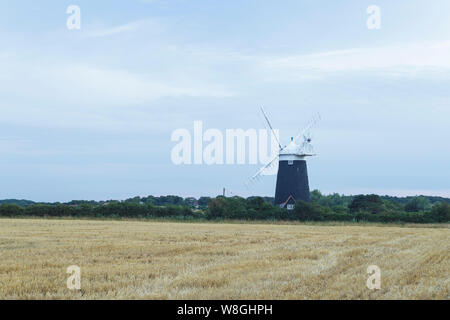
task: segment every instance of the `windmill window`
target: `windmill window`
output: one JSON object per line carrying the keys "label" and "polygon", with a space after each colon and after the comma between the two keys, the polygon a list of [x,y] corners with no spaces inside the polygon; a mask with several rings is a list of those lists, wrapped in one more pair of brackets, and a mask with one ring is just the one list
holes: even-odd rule
{"label": "windmill window", "polygon": [[294,209],[294,205],[292,204],[288,204],[287,206],[287,210],[293,210]]}
{"label": "windmill window", "polygon": [[288,165],[293,165],[293,160],[288,160]]}

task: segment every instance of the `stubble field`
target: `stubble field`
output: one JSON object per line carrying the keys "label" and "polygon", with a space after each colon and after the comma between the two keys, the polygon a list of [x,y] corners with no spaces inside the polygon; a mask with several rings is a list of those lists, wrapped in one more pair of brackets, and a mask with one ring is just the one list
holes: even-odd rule
{"label": "stubble field", "polygon": [[[436,227],[413,226],[409,227],[362,225],[228,224],[155,222],[143,221],[96,221],[82,220],[0,219],[0,299],[450,299],[449,265],[450,257],[450,231],[447,225]],[[81,291],[72,291],[67,288],[67,266],[76,265],[81,268]],[[366,285],[368,265],[377,265],[381,270],[381,290],[369,290]]]}

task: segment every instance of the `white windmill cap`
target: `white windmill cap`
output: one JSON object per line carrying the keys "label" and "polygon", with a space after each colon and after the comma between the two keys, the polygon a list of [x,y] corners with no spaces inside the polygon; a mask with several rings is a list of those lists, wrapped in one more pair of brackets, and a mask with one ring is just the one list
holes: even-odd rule
{"label": "white windmill cap", "polygon": [[296,144],[293,138],[291,136],[291,142],[282,150],[281,150],[279,154],[282,155],[295,154],[299,154],[300,150],[300,146]]}

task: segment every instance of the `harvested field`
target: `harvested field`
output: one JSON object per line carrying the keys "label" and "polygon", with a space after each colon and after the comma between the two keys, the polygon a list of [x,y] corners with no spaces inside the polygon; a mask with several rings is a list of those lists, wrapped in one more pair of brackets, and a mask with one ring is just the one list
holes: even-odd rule
{"label": "harvested field", "polygon": [[[176,223],[170,222],[22,219],[0,219],[0,299],[7,299],[393,299],[450,299],[450,231],[447,224],[438,227],[412,226],[339,225],[263,224]],[[81,291],[68,290],[66,284],[69,275],[65,271],[70,264],[81,267]],[[369,290],[366,285],[368,265],[378,265],[381,270],[381,290]]]}

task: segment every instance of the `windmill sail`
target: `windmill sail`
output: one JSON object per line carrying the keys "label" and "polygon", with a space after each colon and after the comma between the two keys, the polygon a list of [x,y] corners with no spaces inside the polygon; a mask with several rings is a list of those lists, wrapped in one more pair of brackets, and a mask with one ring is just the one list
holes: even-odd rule
{"label": "windmill sail", "polygon": [[311,128],[321,120],[321,118],[320,113],[316,113],[312,118],[307,125],[307,126],[293,139],[297,141],[301,139],[304,135],[308,133],[309,135],[309,130],[311,130]]}
{"label": "windmill sail", "polygon": [[265,120],[266,120],[269,127],[273,136],[278,144],[279,148],[282,149],[282,148],[281,144],[276,134],[275,133],[273,128],[262,106],[261,109],[262,113],[264,116]]}

